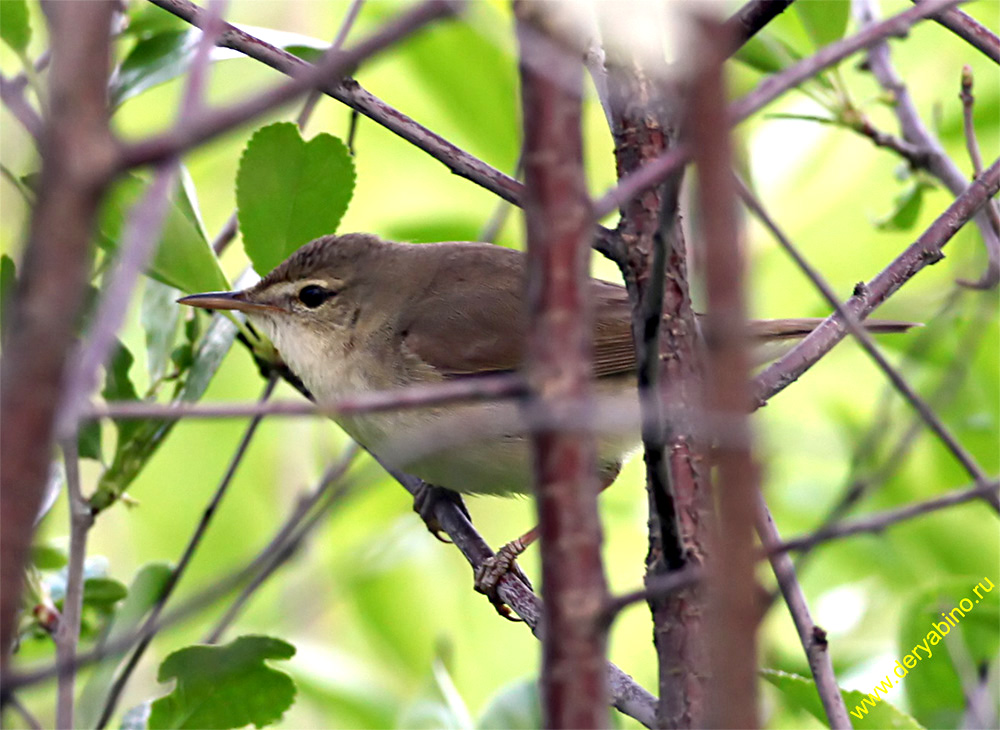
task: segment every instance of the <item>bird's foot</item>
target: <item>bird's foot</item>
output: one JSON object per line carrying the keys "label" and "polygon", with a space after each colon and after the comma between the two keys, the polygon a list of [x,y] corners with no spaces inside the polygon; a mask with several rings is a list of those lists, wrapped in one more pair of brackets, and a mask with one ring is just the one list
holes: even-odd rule
{"label": "bird's foot", "polygon": [[532,589],[531,581],[516,563],[516,559],[535,539],[533,530],[525,535],[502,546],[495,555],[483,562],[475,571],[475,590],[486,595],[499,614],[511,621],[520,621],[498,595],[497,588],[501,579],[508,574],[513,575],[530,589]]}
{"label": "bird's foot", "polygon": [[448,543],[452,542],[441,534],[445,531],[436,516],[436,508],[440,501],[453,502],[471,522],[471,517],[461,497],[458,493],[448,489],[431,485],[424,482],[414,494],[413,509],[421,518],[432,535],[441,542]]}

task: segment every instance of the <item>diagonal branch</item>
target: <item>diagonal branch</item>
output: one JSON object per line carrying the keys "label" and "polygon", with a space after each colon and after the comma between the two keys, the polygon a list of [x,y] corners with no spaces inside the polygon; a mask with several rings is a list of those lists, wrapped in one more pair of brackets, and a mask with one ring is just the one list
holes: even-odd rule
{"label": "diagonal branch", "polygon": [[[780,96],[816,75],[826,68],[888,37],[902,35],[914,24],[932,14],[957,3],[959,0],[927,0],[918,6],[869,26],[855,34],[822,48],[817,53],[766,79],[745,96],[729,106],[730,124],[742,122]],[[686,145],[677,145],[622,179],[594,203],[594,214],[599,219],[615,210],[650,188],[660,183],[690,160],[690,151]]]}
{"label": "diagonal branch", "polygon": [[[957,8],[949,8],[928,17],[950,30],[981,52],[994,62],[1000,64],[1000,38],[994,33],[963,11]],[[928,0],[911,0],[920,5]]]}
{"label": "diagonal branch", "polygon": [[[332,78],[340,78],[364,60],[392,45],[432,21],[454,13],[457,6],[449,0],[427,0],[388,22],[379,30],[346,51],[331,54],[314,66],[300,61],[294,70],[293,78],[244,101],[213,111],[203,113],[186,124],[157,137],[124,146],[121,152],[121,166],[126,168],[152,163],[179,154],[316,88],[322,88]],[[236,30],[231,26],[225,26],[224,35]],[[205,23],[205,15],[200,13],[201,22]]]}
{"label": "diagonal branch", "polygon": [[862,348],[883,372],[895,388],[913,408],[928,427],[952,454],[978,485],[987,481],[987,476],[971,454],[962,446],[929,405],[909,384],[899,371],[889,363],[872,338],[857,319],[841,305],[833,289],[817,270],[809,264],[798,249],[777,225],[759,201],[742,181],[738,181],[739,192],[745,204],[772,234],[782,247],[832,307],[849,332],[857,339]]}
{"label": "diagonal branch", "polygon": [[[942,249],[955,234],[1000,188],[1000,159],[975,179],[917,240],[868,283],[858,285],[853,296],[841,306],[855,318],[863,319],[924,267],[943,258]],[[755,396],[757,404],[761,405],[797,379],[846,335],[846,328],[840,316],[834,313],[789,352],[758,375],[755,381]]]}
{"label": "diagonal branch", "polygon": [[[923,167],[943,183],[953,195],[959,195],[967,186],[967,177],[944,151],[939,142],[922,121],[906,85],[893,66],[887,41],[881,41],[870,46],[867,56],[867,66],[883,89],[891,95],[892,107],[897,118],[904,139],[924,151],[926,156]],[[983,210],[977,213],[974,219],[984,241],[988,255],[988,268],[978,282],[960,282],[974,288],[987,289],[995,287],[1000,281],[1000,235],[993,227],[987,211]],[[863,28],[875,27],[878,14],[878,0],[859,0],[855,6],[858,10],[859,21]]]}

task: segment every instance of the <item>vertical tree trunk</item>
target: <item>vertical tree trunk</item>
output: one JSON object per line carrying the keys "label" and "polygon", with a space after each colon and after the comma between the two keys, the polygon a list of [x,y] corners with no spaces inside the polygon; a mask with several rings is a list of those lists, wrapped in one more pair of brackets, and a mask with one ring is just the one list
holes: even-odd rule
{"label": "vertical tree trunk", "polygon": [[[531,391],[528,413],[570,420],[590,391],[592,335],[588,297],[588,267],[593,226],[583,167],[581,118],[582,62],[560,38],[570,4],[517,2],[515,6],[520,54],[524,137],[525,205],[528,264],[528,301],[532,313],[526,359],[526,373]],[[584,421],[572,420],[582,428],[572,431],[568,425],[546,426],[534,433],[533,446],[542,558],[543,632],[542,690],[544,723],[547,728],[606,728],[609,719],[605,656],[606,632],[597,619],[607,598],[600,552],[601,534],[597,505],[596,461],[593,437]]]}

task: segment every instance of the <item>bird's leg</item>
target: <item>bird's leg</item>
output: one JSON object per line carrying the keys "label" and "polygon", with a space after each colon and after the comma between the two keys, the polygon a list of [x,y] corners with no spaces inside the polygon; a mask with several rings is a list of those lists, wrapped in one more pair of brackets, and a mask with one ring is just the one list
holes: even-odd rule
{"label": "bird's leg", "polygon": [[500,615],[513,621],[520,620],[513,617],[509,607],[498,597],[496,589],[501,578],[508,573],[512,573],[528,587],[532,588],[531,582],[516,563],[516,558],[526,550],[538,537],[538,527],[535,526],[518,538],[502,546],[495,555],[482,563],[475,571],[475,590],[488,596],[490,600]]}
{"label": "bird's leg", "polygon": [[431,485],[422,481],[420,486],[414,494],[413,499],[413,509],[421,517],[428,529],[435,538],[444,543],[450,543],[451,541],[442,536],[443,529],[436,516],[436,506],[441,501],[453,502],[471,522],[471,517],[461,497],[458,493],[448,489]]}
{"label": "bird's leg", "polygon": [[[538,539],[539,529],[537,525],[518,538],[502,546],[493,557],[483,562],[475,571],[475,589],[488,597],[500,615],[514,621],[520,620],[514,618],[508,606],[499,599],[496,589],[501,578],[508,573],[512,573],[526,585],[533,589],[531,582],[516,563],[516,558]],[[601,492],[614,482],[622,465],[617,462],[603,464],[599,474]]]}

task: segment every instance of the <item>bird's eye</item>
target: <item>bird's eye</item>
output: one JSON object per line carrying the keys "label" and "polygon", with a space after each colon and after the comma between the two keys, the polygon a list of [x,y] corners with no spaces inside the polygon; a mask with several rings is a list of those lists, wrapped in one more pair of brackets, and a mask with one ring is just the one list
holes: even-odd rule
{"label": "bird's eye", "polygon": [[310,308],[314,308],[318,307],[328,298],[334,293],[316,285],[309,285],[302,288],[298,295],[299,300],[306,306]]}

